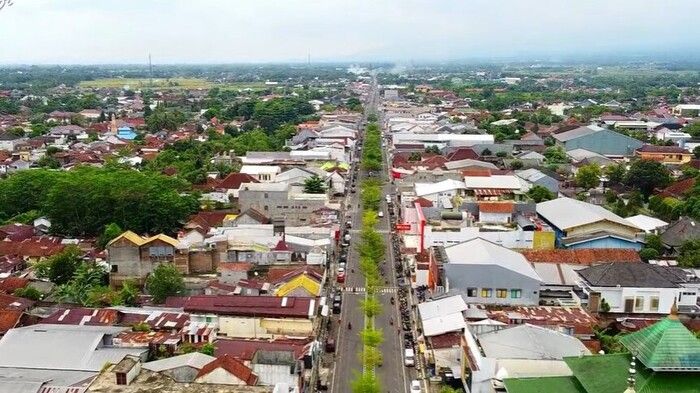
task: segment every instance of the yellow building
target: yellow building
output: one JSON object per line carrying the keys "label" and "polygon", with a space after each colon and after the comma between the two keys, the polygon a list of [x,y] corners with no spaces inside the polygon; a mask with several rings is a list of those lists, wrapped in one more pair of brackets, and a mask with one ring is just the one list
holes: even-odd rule
{"label": "yellow building", "polygon": [[665,146],[645,145],[635,151],[635,155],[642,159],[658,161],[667,164],[674,164],[678,165],[687,163],[691,161],[694,155],[682,147],[676,146]]}

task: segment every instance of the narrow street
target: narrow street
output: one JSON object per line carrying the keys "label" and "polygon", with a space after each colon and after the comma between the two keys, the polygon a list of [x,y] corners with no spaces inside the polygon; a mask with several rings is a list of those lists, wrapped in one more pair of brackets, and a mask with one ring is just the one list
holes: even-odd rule
{"label": "narrow street", "polygon": [[[362,223],[362,210],[360,206],[360,183],[368,176],[361,168],[356,173],[355,185],[357,192],[348,194],[346,215],[352,223],[352,227],[349,231],[351,238],[347,259],[347,267],[345,284],[335,284],[343,290],[343,298],[340,322],[336,322],[337,345],[336,358],[332,374],[332,392],[351,392],[351,382],[357,374],[362,372],[362,363],[360,357],[362,342],[358,334],[364,323],[364,316],[359,303],[365,296],[364,278],[360,271],[358,250],[359,234]],[[392,247],[392,238],[391,217],[386,201],[382,199],[380,210],[383,212],[376,229],[383,236],[386,247],[386,260],[380,268],[386,284],[378,290],[377,297],[382,306],[382,313],[375,318],[375,326],[383,331],[384,341],[380,347],[383,358],[382,365],[375,370],[383,391],[395,393],[407,393],[414,370],[404,367],[403,331],[401,329],[401,319],[398,306],[398,294],[397,279],[394,269],[394,251]],[[375,78],[373,78],[372,90],[365,105],[365,120],[370,113],[378,113],[377,108],[379,94]],[[387,163],[389,158],[385,149],[383,170],[379,177],[385,182],[382,195],[394,195],[394,189],[389,180]],[[393,297],[396,304],[390,304]],[[353,327],[348,329],[348,323]]]}

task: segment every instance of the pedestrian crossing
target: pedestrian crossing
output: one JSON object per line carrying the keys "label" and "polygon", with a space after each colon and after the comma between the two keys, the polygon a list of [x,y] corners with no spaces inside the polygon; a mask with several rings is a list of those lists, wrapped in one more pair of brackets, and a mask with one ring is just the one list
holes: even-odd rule
{"label": "pedestrian crossing", "polygon": [[[345,287],[344,290],[345,292],[362,294],[366,292],[366,288],[364,287]],[[395,287],[380,287],[377,292],[380,293],[397,293],[399,288]]]}

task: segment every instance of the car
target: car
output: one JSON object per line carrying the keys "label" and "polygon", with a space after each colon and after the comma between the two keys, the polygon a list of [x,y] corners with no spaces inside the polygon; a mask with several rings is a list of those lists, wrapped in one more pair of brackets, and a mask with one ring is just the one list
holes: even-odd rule
{"label": "car", "polygon": [[412,380],[411,383],[410,388],[410,392],[413,393],[418,393],[422,392],[422,389],[420,385],[420,381],[416,380]]}
{"label": "car", "polygon": [[336,281],[339,283],[344,283],[345,281],[345,274],[343,273],[339,273],[336,278]]}
{"label": "car", "polygon": [[352,228],[352,221],[347,221],[346,224],[346,228],[348,229]]}
{"label": "car", "polygon": [[339,266],[337,270],[338,270],[338,274],[344,274],[345,272],[345,267],[343,266]]}
{"label": "car", "polygon": [[378,217],[381,218],[385,217],[384,216],[384,215],[383,211],[379,211],[378,213]]}

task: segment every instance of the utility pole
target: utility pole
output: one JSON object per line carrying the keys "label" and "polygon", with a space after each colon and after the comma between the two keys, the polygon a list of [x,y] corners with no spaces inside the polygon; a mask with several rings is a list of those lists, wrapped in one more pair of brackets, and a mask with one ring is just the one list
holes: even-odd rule
{"label": "utility pole", "polygon": [[152,89],[153,86],[153,80],[152,65],[152,61],[151,54],[150,52],[148,56],[149,62],[149,84]]}

